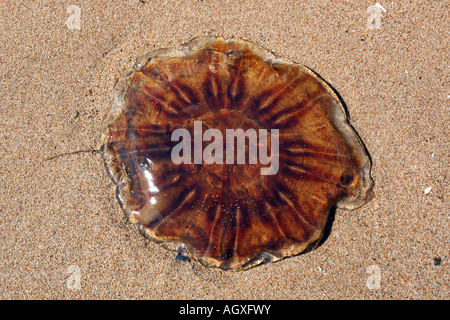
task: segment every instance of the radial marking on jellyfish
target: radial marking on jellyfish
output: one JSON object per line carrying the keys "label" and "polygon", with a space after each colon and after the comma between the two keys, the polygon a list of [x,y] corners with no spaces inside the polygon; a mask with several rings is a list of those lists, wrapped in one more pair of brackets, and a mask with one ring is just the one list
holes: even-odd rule
{"label": "radial marking on jellyfish", "polygon": [[[158,50],[138,59],[137,63],[119,79],[114,89],[114,104],[102,127],[102,154],[106,168],[116,186],[116,196],[124,212],[145,236],[173,249],[183,246],[190,256],[206,266],[238,271],[298,254],[315,247],[321,241],[331,207],[354,210],[372,199],[373,181],[370,174],[370,159],[362,142],[348,121],[343,105],[331,87],[310,69],[275,55],[253,43],[236,39],[225,40],[219,37],[195,38],[180,48]],[[244,140],[246,161],[236,163],[238,153],[222,163],[216,161],[217,152],[228,150],[227,133],[239,130],[249,133]],[[182,153],[201,147],[200,161],[173,161],[173,151],[178,142],[172,140],[173,131],[182,129],[193,139],[186,143]],[[279,159],[277,170],[268,174],[259,174],[268,167],[261,160],[261,147],[272,154],[268,159]],[[211,143],[215,143],[211,157],[206,163],[202,150]],[[259,160],[250,162],[250,150],[260,150]],[[205,140],[202,134],[208,129],[215,129],[213,137]],[[252,140],[251,132],[266,134]],[[201,133],[195,131],[197,121],[201,121]],[[271,149],[275,141],[280,148]],[[265,143],[261,137],[268,137]]]}

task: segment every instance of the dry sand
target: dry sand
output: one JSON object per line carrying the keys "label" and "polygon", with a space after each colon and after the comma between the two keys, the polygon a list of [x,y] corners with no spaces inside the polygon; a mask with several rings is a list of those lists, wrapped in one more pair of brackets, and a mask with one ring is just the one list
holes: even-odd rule
{"label": "dry sand", "polygon": [[[0,8],[1,47],[0,54],[0,187],[0,299],[363,299],[450,299],[449,182],[449,1],[385,1],[380,3],[388,12],[382,14],[380,30],[367,28],[369,1],[191,1],[153,0],[112,1],[2,1]],[[364,141],[372,157],[376,199],[360,209],[352,212],[337,210],[328,239],[315,251],[238,273],[205,268],[196,262],[173,261],[175,254],[143,238],[125,218],[115,200],[113,186],[105,171],[99,154],[83,153],[42,161],[55,154],[96,147],[100,124],[110,108],[111,90],[115,78],[123,68],[131,66],[138,55],[157,48],[175,46],[201,35],[220,35],[247,39],[313,69],[334,86],[347,105],[352,123]],[[68,29],[69,5],[78,5],[81,13],[80,29]]]}

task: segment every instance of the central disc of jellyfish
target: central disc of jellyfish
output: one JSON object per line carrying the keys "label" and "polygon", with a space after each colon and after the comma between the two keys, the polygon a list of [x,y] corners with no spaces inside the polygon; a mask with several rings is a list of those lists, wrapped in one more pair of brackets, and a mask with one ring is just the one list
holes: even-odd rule
{"label": "central disc of jellyfish", "polygon": [[[209,37],[194,39],[179,50],[168,49],[159,50],[139,59],[134,68],[126,72],[115,86],[114,105],[102,128],[102,154],[107,169],[117,188],[117,199],[128,217],[147,237],[175,248],[183,244],[191,256],[205,265],[231,270],[242,270],[267,261],[274,261],[300,253],[317,245],[321,239],[331,206],[353,210],[371,200],[373,183],[370,174],[370,162],[362,143],[348,121],[341,103],[330,87],[310,70],[305,67],[279,58],[257,45],[244,41]],[[239,150],[244,154],[244,161],[238,159]],[[241,141],[237,132],[245,134]],[[180,157],[174,162],[174,154]],[[267,174],[270,165],[273,170]]]}

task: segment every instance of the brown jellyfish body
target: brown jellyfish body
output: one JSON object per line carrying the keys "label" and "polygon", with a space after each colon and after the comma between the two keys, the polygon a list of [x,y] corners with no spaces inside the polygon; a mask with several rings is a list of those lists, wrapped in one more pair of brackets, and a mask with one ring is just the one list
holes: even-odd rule
{"label": "brown jellyfish body", "polygon": [[[194,39],[179,49],[162,49],[138,59],[134,67],[123,74],[115,86],[113,108],[102,126],[102,155],[108,172],[116,185],[116,197],[130,221],[137,224],[142,234],[172,249],[183,247],[189,256],[208,266],[231,270],[243,270],[267,261],[275,261],[314,248],[322,238],[331,207],[353,210],[371,200],[373,183],[370,173],[370,159],[360,139],[349,123],[343,105],[328,84],[307,68],[276,56],[255,44],[242,40],[207,37]],[[174,152],[181,140],[173,135],[180,130],[192,138],[183,145],[182,161],[174,161]],[[244,161],[238,161],[238,139],[228,139],[227,132],[244,132]],[[268,162],[259,157],[263,148],[276,162],[276,169],[267,174]],[[257,157],[250,160],[250,150],[259,150]],[[207,156],[213,142],[216,149]],[[235,147],[227,154],[230,143]],[[206,131],[215,134],[207,137]]]}

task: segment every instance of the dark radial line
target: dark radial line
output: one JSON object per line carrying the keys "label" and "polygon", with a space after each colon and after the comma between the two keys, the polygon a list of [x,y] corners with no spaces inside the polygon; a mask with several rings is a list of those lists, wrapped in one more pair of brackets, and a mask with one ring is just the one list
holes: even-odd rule
{"label": "dark radial line", "polygon": [[297,104],[293,106],[287,107],[277,112],[270,117],[268,122],[274,125],[280,117],[285,116],[291,116],[300,110],[300,109]]}
{"label": "dark radial line", "polygon": [[307,175],[313,178],[330,184],[334,186],[339,187],[350,190],[354,190],[350,187],[345,185],[340,184],[340,181],[335,182],[325,178],[318,175],[313,174],[306,170],[299,167],[296,168],[298,169],[291,170],[293,169],[289,169],[292,174],[300,175],[302,174]]}
{"label": "dark radial line", "polygon": [[[283,172],[287,175],[291,177],[294,176],[298,177],[301,179],[305,179],[305,177],[303,176],[308,176],[316,180],[328,183],[334,186],[338,186],[338,182],[335,182],[320,176],[312,173],[298,166],[287,166],[285,164],[281,170]],[[346,189],[348,187],[342,186]]]}
{"label": "dark radial line", "polygon": [[230,102],[232,105],[234,109],[239,109],[235,107],[238,107],[237,103],[241,100],[245,92],[245,88],[244,90],[245,84],[243,78],[241,75],[244,63],[243,63],[242,59],[238,59],[240,60],[234,60],[234,65],[238,64],[238,68],[234,70],[237,70],[231,74],[231,80],[228,86],[227,92]]}
{"label": "dark radial line", "polygon": [[[158,86],[164,90],[170,89],[177,98],[178,102],[172,101],[170,104],[171,107],[179,112],[184,114],[183,109],[179,104],[191,104],[197,102],[199,99],[187,85],[183,85],[175,80],[169,81],[168,76],[164,74],[160,73],[161,77],[162,77],[163,81],[158,79],[147,71],[141,71],[144,75],[153,80]],[[168,106],[169,104],[165,100],[152,95],[158,102],[164,105]],[[152,94],[146,93],[150,95]]]}
{"label": "dark radial line", "polygon": [[168,75],[162,72],[159,68],[156,67],[154,68],[158,70],[152,70],[152,73],[148,70],[141,70],[140,72],[145,76],[149,78],[155,82],[160,88],[165,89],[166,89],[166,85],[169,84],[170,86],[170,83]]}
{"label": "dark radial line", "polygon": [[[233,232],[232,227],[233,229],[233,223],[236,224],[235,215],[235,207],[231,206],[228,206],[230,209],[229,213],[227,210],[227,213],[228,219],[225,218],[224,225],[224,227],[222,231],[220,243],[220,248],[221,258],[224,260],[228,260],[233,256],[234,252],[234,250],[227,241],[225,248],[224,247],[224,239],[227,235],[227,232]],[[234,238],[236,236],[236,232],[231,236]],[[222,207],[221,213],[224,214],[224,211]],[[236,231],[236,227],[235,225],[234,227],[234,231]],[[234,243],[234,239],[233,239],[233,243]]]}
{"label": "dark radial line", "polygon": [[[276,182],[276,186],[277,187],[273,188],[273,192],[277,198],[279,202],[290,207],[295,210],[297,214],[299,214],[301,220],[305,222],[309,228],[313,227],[311,223],[302,216],[301,215],[296,207],[292,201],[287,195],[288,194],[292,194],[292,189],[287,187],[282,183],[278,181]],[[287,240],[287,237],[279,224],[278,225],[284,236]]]}
{"label": "dark radial line", "polygon": [[172,148],[168,146],[162,146],[158,145],[153,148],[152,147],[140,148],[136,148],[136,150],[128,151],[126,151],[123,155],[127,158],[134,155],[145,155],[146,152],[159,152],[159,153],[163,152],[167,152],[171,151]]}
{"label": "dark radial line", "polygon": [[288,207],[292,208],[297,214],[301,221],[305,223],[307,227],[311,230],[316,230],[316,227],[309,221],[308,221],[305,217],[297,208],[290,197],[283,192],[281,191],[277,191],[286,203]]}
{"label": "dark radial line", "polygon": [[161,177],[155,177],[154,179],[154,183],[157,187],[159,190],[159,192],[164,192],[170,188],[182,186],[185,181],[186,181],[186,177],[184,174],[180,173],[173,175],[169,175],[170,170],[166,170],[159,176]]}
{"label": "dark radial line", "polygon": [[233,252],[233,256],[237,257],[238,255],[238,248],[239,244],[238,239],[239,231],[238,233],[239,227],[239,221],[241,213],[241,212],[238,206],[236,209],[235,207],[235,223],[236,225],[234,229],[234,239]]}
{"label": "dark radial line", "polygon": [[[272,210],[266,210],[272,219],[273,222],[277,228],[277,229],[281,235],[284,239],[286,241],[288,241],[288,239],[286,235],[282,229],[277,218],[275,216]],[[274,207],[269,201],[265,200],[264,200],[267,205],[272,208],[274,208]]]}
{"label": "dark radial line", "polygon": [[167,105],[166,104],[167,110],[163,110],[168,116],[169,114],[168,110],[170,110],[170,116],[172,116],[172,115],[177,118],[183,117],[187,117],[189,115],[186,115],[183,109],[183,107],[181,107],[178,101],[174,100],[170,101]]}
{"label": "dark radial line", "polygon": [[[248,206],[245,202],[245,200],[239,197],[238,199],[237,197],[237,201],[239,208],[239,214],[237,217],[237,225],[236,238],[245,238],[245,231],[250,227],[249,222],[249,210]],[[242,253],[242,249],[246,249],[244,243],[241,243],[241,246],[235,246],[235,252],[237,256],[241,254]],[[238,243],[237,240],[236,243]],[[244,241],[243,239],[242,242]]]}
{"label": "dark radial line", "polygon": [[[142,91],[140,94],[144,96],[141,98],[152,101],[156,108],[154,109],[158,112],[162,112],[163,113],[170,118],[175,117],[179,117],[184,115],[182,108],[180,108],[177,104],[172,101],[169,103],[164,99],[153,94],[148,92]],[[142,104],[135,100],[135,104],[141,105]]]}
{"label": "dark radial line", "polygon": [[168,81],[167,83],[172,89],[172,90],[179,100],[181,100],[185,102],[185,103],[192,104],[193,102],[191,100],[181,88],[180,90],[179,83],[175,85],[174,81]]}
{"label": "dark radial line", "polygon": [[285,157],[287,156],[283,154],[284,153],[290,154],[286,157],[299,158],[306,157],[315,157],[319,156],[320,157],[325,158],[331,161],[342,161],[342,158],[350,158],[350,155],[346,154],[330,153],[311,150],[306,149],[293,151],[293,150],[286,148],[284,148],[282,153],[280,155],[280,157]]}
{"label": "dark radial line", "polygon": [[[160,128],[158,125],[152,124],[146,124],[146,127],[138,128],[137,131],[146,132],[148,132],[154,135],[166,135],[168,130],[164,128]],[[121,132],[128,131],[131,129],[127,127],[120,128],[116,127],[115,128],[110,130],[112,134],[113,133],[117,133]],[[158,127],[158,129],[153,129],[151,128],[156,128],[154,127]]]}
{"label": "dark radial line", "polygon": [[315,102],[324,94],[318,89],[314,94],[309,96],[305,98],[301,101],[291,106],[285,108],[274,114],[270,117],[269,122],[272,126],[276,125],[280,125],[282,126],[290,123],[291,127],[298,123],[298,117],[305,114],[310,108],[316,106]]}
{"label": "dark radial line", "polygon": [[164,97],[157,95],[151,93],[145,90],[144,89],[146,88],[142,88],[142,89],[136,90],[135,94],[130,95],[130,97],[134,97],[136,94],[145,96],[143,98],[147,100],[153,101],[161,105],[166,105],[167,103],[167,102]]}
{"label": "dark radial line", "polygon": [[222,89],[223,91],[222,85],[218,78],[218,72],[214,73],[209,70],[205,79],[203,83],[203,96],[204,100],[208,106],[210,111],[218,111],[223,108],[222,94],[223,96]]}
{"label": "dark radial line", "polygon": [[272,92],[272,93],[269,98],[265,100],[262,104],[265,107],[261,108],[261,100],[267,96],[267,92],[264,92],[258,96],[258,97],[254,100],[259,102],[259,105],[257,106],[259,111],[267,111],[267,109],[271,107],[278,97],[287,90],[290,89],[291,92],[293,90],[297,87],[292,85],[295,83],[300,82],[302,82],[305,78],[309,76],[304,74],[303,75],[299,75],[293,79],[281,88],[275,91],[271,90],[265,90],[271,92]]}
{"label": "dark radial line", "polygon": [[[289,137],[284,137],[280,144],[280,154],[283,154],[286,150],[289,154],[289,148],[297,148],[302,150],[300,151],[307,151],[312,152],[318,154],[326,154],[333,155],[335,154],[335,150],[315,145],[313,145],[309,142],[304,142],[306,141],[301,140],[297,137],[294,137],[294,139],[289,139]],[[339,154],[340,156],[344,156],[345,155]],[[279,136],[282,136],[281,132]]]}
{"label": "dark radial line", "polygon": [[161,79],[160,81],[157,77],[158,75],[162,75],[163,74],[159,72],[161,71],[153,71],[154,74],[153,74],[148,70],[140,70],[139,72],[143,75],[151,80],[159,87],[164,90],[165,88],[165,86],[161,84]]}
{"label": "dark radial line", "polygon": [[283,163],[284,165],[308,172],[314,171],[318,169],[317,167],[313,166],[306,166],[303,164],[304,163],[299,161],[285,160]]}
{"label": "dark radial line", "polygon": [[287,165],[304,169],[304,165],[299,165],[306,162],[305,159],[308,159],[308,163],[312,164],[311,168],[315,168],[319,169],[324,167],[331,166],[342,165],[348,163],[348,158],[344,157],[325,155],[316,154],[308,153],[294,155],[290,155],[285,153],[279,154],[280,163]]}
{"label": "dark radial line", "polygon": [[185,108],[186,107],[195,104],[199,104],[200,100],[197,94],[187,85],[183,84],[179,81],[175,80],[170,81],[172,82],[168,82],[169,85],[172,89],[172,91],[176,96],[178,100],[177,106],[180,111],[184,114],[184,108],[179,106],[183,104]]}
{"label": "dark radial line", "polygon": [[212,210],[215,210],[215,216],[209,235],[208,239],[209,239],[207,247],[205,251],[205,255],[208,255],[212,245],[213,245],[213,240],[215,232],[216,226],[221,217],[221,215],[220,213],[222,209],[219,203],[217,202],[213,202],[214,204],[213,206],[212,204],[208,210],[208,214],[212,208]]}
{"label": "dark radial line", "polygon": [[182,209],[184,209],[191,205],[197,200],[198,200],[198,191],[196,187],[192,187],[192,190],[187,191],[183,193],[180,197],[178,202],[167,210],[169,212],[160,212],[161,217],[154,228],[155,232],[157,232],[157,230],[162,224],[166,220],[170,217],[177,213],[186,211]]}

